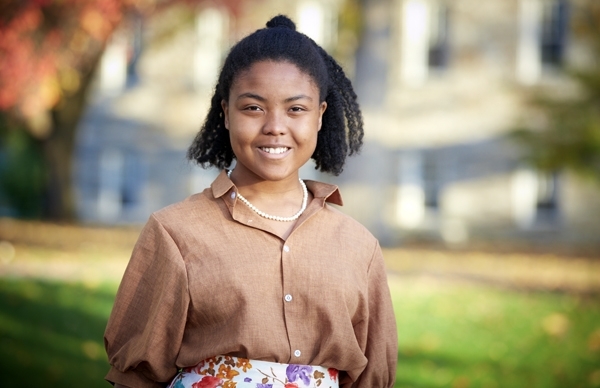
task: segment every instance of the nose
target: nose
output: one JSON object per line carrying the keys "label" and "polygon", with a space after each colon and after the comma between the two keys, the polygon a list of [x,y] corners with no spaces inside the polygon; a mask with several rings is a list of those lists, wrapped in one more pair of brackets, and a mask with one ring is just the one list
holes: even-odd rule
{"label": "nose", "polygon": [[275,136],[284,134],[287,130],[287,122],[285,113],[277,110],[270,110],[265,116],[265,120],[263,126],[263,134],[270,135],[275,135]]}

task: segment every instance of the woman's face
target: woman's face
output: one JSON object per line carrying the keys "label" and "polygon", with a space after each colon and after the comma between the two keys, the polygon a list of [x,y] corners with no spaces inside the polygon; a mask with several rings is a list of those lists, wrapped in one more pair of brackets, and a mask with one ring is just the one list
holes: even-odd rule
{"label": "woman's face", "polygon": [[298,169],[308,161],[314,152],[317,142],[318,132],[321,128],[322,116],[326,108],[326,102],[319,102],[319,91],[317,86],[309,75],[303,72],[296,66],[288,62],[261,61],[255,63],[246,71],[239,74],[232,84],[228,101],[222,100],[222,106],[224,113],[225,127],[229,130],[231,145],[237,161],[235,169],[238,176],[255,182],[264,181],[279,181],[298,177]]}

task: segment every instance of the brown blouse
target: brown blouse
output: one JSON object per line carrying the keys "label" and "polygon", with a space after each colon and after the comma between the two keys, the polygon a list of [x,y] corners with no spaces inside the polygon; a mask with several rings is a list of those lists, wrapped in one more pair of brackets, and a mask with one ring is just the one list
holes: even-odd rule
{"label": "brown blouse", "polygon": [[208,357],[221,354],[284,363],[319,365],[340,370],[340,387],[385,388],[394,385],[397,357],[397,333],[381,250],[377,241],[363,226],[326,203],[342,204],[337,186],[311,181],[305,181],[314,197],[285,242],[271,232],[261,218],[236,199],[237,189],[223,171],[208,189],[153,214],[141,233],[120,286],[105,334],[105,344],[111,368],[105,379],[130,387],[162,387],[176,375],[178,368],[194,365]]}

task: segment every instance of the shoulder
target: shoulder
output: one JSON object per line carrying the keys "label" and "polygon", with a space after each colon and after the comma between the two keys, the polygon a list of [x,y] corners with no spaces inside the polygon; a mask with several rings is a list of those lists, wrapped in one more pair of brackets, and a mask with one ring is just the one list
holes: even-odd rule
{"label": "shoulder", "polygon": [[356,220],[336,207],[326,203],[325,209],[324,207],[326,217],[327,217],[337,224],[338,223],[348,232],[362,235],[366,238],[376,240],[376,239],[372,234],[366,227]]}
{"label": "shoulder", "polygon": [[362,224],[353,218],[332,205],[326,204],[323,212],[327,219],[331,220],[332,224],[340,234],[347,236],[347,240],[354,239],[354,241],[360,241],[370,247],[372,247],[379,244],[377,238]]}
{"label": "shoulder", "polygon": [[327,229],[327,233],[333,233],[339,241],[351,243],[349,245],[356,247],[357,243],[372,251],[378,245],[378,241],[367,228],[350,216],[345,213],[333,205],[343,206],[343,201],[339,189],[336,185],[315,181],[305,181],[317,201],[321,201],[323,207],[318,213],[318,222],[320,225],[319,230]]}
{"label": "shoulder", "polygon": [[220,213],[218,201],[212,195],[209,188],[204,191],[190,196],[183,200],[167,206],[151,214],[149,223],[157,223],[161,225],[166,229],[170,231],[174,229],[188,228],[192,228],[201,222],[206,222]]}
{"label": "shoulder", "polygon": [[368,266],[372,259],[380,249],[378,241],[368,229],[356,220],[330,204],[325,204],[323,208],[317,212],[309,225],[311,232],[309,233],[311,243],[321,252],[326,252],[331,257],[338,257],[347,263],[351,262],[355,262],[361,266]]}

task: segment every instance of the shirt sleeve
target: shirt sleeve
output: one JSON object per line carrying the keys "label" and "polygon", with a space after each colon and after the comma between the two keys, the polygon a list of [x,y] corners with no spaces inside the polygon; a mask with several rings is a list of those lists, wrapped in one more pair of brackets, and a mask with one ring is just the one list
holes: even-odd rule
{"label": "shirt sleeve", "polygon": [[111,368],[106,377],[107,381],[137,388],[163,387],[177,374],[176,361],[183,335],[189,302],[189,296],[186,269],[179,250],[172,237],[153,214],[143,229],[133,250],[131,258],[117,293],[115,303],[105,331],[104,342]]}
{"label": "shirt sleeve", "polygon": [[365,354],[368,361],[364,370],[351,386],[352,388],[393,387],[395,382],[398,357],[398,344],[396,322],[391,299],[383,256],[379,245],[377,243],[368,274],[368,321]]}

